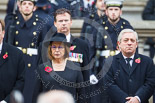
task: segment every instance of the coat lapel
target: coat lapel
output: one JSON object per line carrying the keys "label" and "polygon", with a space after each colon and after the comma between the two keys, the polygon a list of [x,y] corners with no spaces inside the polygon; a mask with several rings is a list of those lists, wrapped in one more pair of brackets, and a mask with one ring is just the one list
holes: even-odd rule
{"label": "coat lapel", "polygon": [[132,74],[138,64],[138,63],[135,62],[136,59],[140,57],[139,56],[136,52],[134,57],[132,66],[130,74]]}
{"label": "coat lapel", "polygon": [[[6,45],[3,41],[2,50],[2,51],[0,55],[0,66],[2,66],[8,59],[8,57],[4,59],[3,56],[4,56],[7,51],[8,53],[7,49]],[[9,55],[10,54],[8,54],[8,55]]]}
{"label": "coat lapel", "polygon": [[120,53],[116,56],[119,56],[117,57],[118,59],[120,64],[126,73],[129,75],[130,72],[126,63],[123,57],[122,53]]}

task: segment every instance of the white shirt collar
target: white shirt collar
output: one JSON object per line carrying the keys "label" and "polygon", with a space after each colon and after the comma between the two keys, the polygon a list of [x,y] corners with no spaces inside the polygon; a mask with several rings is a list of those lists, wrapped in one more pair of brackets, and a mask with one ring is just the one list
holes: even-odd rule
{"label": "white shirt collar", "polygon": [[[136,54],[134,54],[129,58],[132,58],[132,60],[130,60],[130,64],[132,67],[134,56]],[[127,58],[129,57],[127,57],[122,54],[126,62],[127,63],[126,57]]]}
{"label": "white shirt collar", "polygon": [[88,8],[88,3],[91,7],[92,6],[92,2],[95,0],[89,0],[91,1],[85,0],[83,0],[84,6],[84,8]]}
{"label": "white shirt collar", "polygon": [[70,43],[71,36],[70,32],[66,37],[68,43],[69,41]]}
{"label": "white shirt collar", "polygon": [[[133,61],[134,58],[134,53],[130,58],[132,58]],[[125,60],[127,58],[129,57],[127,57],[122,54]]]}
{"label": "white shirt collar", "polygon": [[3,41],[0,45],[0,54],[2,50]]}

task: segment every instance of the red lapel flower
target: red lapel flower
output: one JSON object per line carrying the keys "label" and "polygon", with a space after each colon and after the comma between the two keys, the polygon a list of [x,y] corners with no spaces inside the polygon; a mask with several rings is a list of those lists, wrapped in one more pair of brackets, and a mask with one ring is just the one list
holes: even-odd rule
{"label": "red lapel flower", "polygon": [[75,49],[77,47],[75,46],[71,46],[70,49],[71,51]]}
{"label": "red lapel flower", "polygon": [[141,58],[139,58],[135,59],[136,64],[137,63],[140,63],[141,62]]}
{"label": "red lapel flower", "polygon": [[52,71],[53,69],[47,65],[46,65],[45,69],[46,73],[47,71],[48,73]]}
{"label": "red lapel flower", "polygon": [[8,53],[7,52],[3,55],[3,59],[9,58],[8,57]]}

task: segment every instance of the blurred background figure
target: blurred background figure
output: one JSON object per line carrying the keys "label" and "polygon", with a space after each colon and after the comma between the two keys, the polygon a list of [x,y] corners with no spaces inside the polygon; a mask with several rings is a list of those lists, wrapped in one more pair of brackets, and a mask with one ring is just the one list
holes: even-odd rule
{"label": "blurred background figure", "polygon": [[[148,0],[147,4],[146,5],[142,14],[143,21],[144,20],[155,20],[155,0]],[[149,37],[148,37],[145,44],[148,45],[149,52],[149,56],[153,59],[154,59],[155,53],[155,38]],[[154,91],[153,99],[153,103],[155,103],[155,93]]]}
{"label": "blurred background figure", "polygon": [[[155,0],[148,0],[148,1],[144,10],[142,14],[143,21],[144,20],[155,20]],[[146,44],[149,45],[149,54],[152,59],[154,58],[155,52],[155,40],[153,38],[149,37],[150,38],[147,38]]]}
{"label": "blurred background figure", "polygon": [[50,91],[43,93],[40,95],[39,96],[37,102],[38,103],[75,103],[74,100],[73,96],[68,92],[67,91],[57,90],[50,90]]}
{"label": "blurred background figure", "polygon": [[52,8],[49,8],[50,2],[47,0],[38,0],[36,3],[36,9],[35,13],[42,19],[42,25],[46,25],[47,29],[48,32],[50,28],[54,25],[54,21],[53,14],[50,14],[50,9]]}

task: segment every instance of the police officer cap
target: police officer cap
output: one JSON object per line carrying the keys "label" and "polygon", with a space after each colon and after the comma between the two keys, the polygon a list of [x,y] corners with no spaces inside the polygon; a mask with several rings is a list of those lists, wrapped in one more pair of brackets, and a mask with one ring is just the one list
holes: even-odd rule
{"label": "police officer cap", "polygon": [[122,8],[123,4],[122,6],[124,0],[106,0],[104,1],[108,9],[108,7],[118,7]]}

